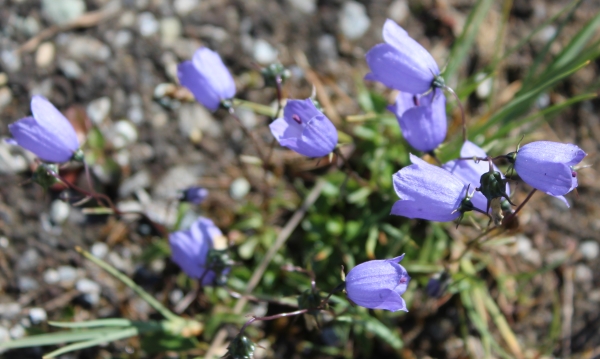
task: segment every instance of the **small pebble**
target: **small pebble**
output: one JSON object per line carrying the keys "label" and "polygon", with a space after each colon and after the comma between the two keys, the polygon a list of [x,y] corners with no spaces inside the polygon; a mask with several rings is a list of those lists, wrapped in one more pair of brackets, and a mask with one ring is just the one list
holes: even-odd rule
{"label": "small pebble", "polygon": [[12,302],[8,303],[1,303],[0,306],[0,317],[4,319],[11,319],[16,317],[20,314],[21,310],[21,306],[19,303],[15,302]]}
{"label": "small pebble", "polygon": [[317,0],[287,0],[288,3],[296,10],[304,14],[311,14],[315,12],[317,6],[316,1]]}
{"label": "small pebble", "polygon": [[90,251],[91,251],[92,255],[98,258],[102,259],[108,254],[109,250],[109,249],[106,243],[102,242],[95,242],[91,247]]}
{"label": "small pebble", "polygon": [[111,102],[110,98],[105,96],[106,97],[101,97],[90,102],[87,107],[86,112],[88,116],[92,121],[96,125],[100,125],[108,116],[110,112],[111,108]]}
{"label": "small pebble", "polygon": [[60,280],[60,275],[58,271],[54,269],[49,269],[44,272],[43,276],[44,280],[47,284],[54,284],[59,282]]}
{"label": "small pebble", "polygon": [[129,121],[125,120],[120,120],[115,123],[112,129],[112,136],[110,136],[114,147],[118,149],[125,147],[134,143],[137,141],[138,135],[137,129],[135,125]]}
{"label": "small pebble", "polygon": [[79,61],[92,60],[104,62],[108,60],[111,56],[111,50],[107,45],[95,38],[90,36],[66,36],[59,41],[61,42],[65,42],[67,53],[75,60]]}
{"label": "small pebble", "polygon": [[69,22],[79,17],[86,11],[86,6],[85,1],[81,0],[42,0],[42,10],[45,16],[53,23],[61,25]]}
{"label": "small pebble", "polygon": [[112,45],[117,48],[125,48],[130,45],[133,39],[133,35],[131,31],[127,30],[121,30],[116,33],[112,42]]}
{"label": "small pebble", "polygon": [[361,38],[367,31],[370,25],[370,19],[366,13],[366,9],[364,5],[355,1],[348,1],[343,3],[339,19],[339,27],[343,35],[350,40],[355,40]]}
{"label": "small pebble", "polygon": [[489,78],[485,79],[486,75],[485,73],[480,73],[476,75],[475,80],[477,82],[481,81],[477,87],[476,92],[477,97],[482,100],[487,99],[490,95],[492,91],[493,81],[492,77],[487,77]]}
{"label": "small pebble", "polygon": [[68,59],[60,58],[58,62],[58,66],[65,76],[70,79],[78,79],[83,75],[83,71],[79,65],[75,61]]}
{"label": "small pebble", "polygon": [[163,44],[170,44],[176,40],[181,36],[182,30],[182,25],[177,17],[167,17],[160,20],[160,27],[161,39]]}
{"label": "small pebble", "polygon": [[65,222],[69,215],[70,211],[70,205],[61,200],[57,199],[52,202],[50,208],[50,218],[54,224],[59,225]]}
{"label": "small pebble", "polygon": [[7,49],[0,52],[0,59],[3,65],[3,69],[10,73],[19,71],[21,68],[21,58],[16,50],[11,50]]}
{"label": "small pebble", "polygon": [[249,192],[251,187],[250,183],[244,178],[243,177],[239,177],[233,181],[232,182],[230,186],[230,194],[232,198],[236,200],[240,200],[244,198]]}
{"label": "small pebble", "polygon": [[6,73],[2,72],[0,72],[0,87],[5,85],[8,84],[8,77]]}
{"label": "small pebble", "polygon": [[76,268],[69,266],[60,266],[57,270],[59,277],[59,282],[63,285],[68,285],[72,284],[76,280],[78,273],[76,269]]}
{"label": "small pebble", "polygon": [[39,285],[37,281],[33,278],[28,276],[20,276],[17,281],[18,287],[21,292],[26,292],[38,289]]}
{"label": "small pebble", "polygon": [[10,243],[9,239],[8,238],[4,236],[0,236],[0,248],[1,248],[5,249],[9,247]]}
{"label": "small pebble", "polygon": [[0,90],[0,110],[1,110],[9,104],[12,100],[13,99],[11,91],[9,87],[1,87]]}
{"label": "small pebble", "polygon": [[77,281],[75,286],[76,290],[77,290],[83,293],[99,293],[101,292],[101,288],[99,284],[92,280],[86,278],[82,278]]}
{"label": "small pebble", "polygon": [[21,324],[16,324],[18,325],[13,326],[9,331],[11,338],[14,340],[21,338],[26,334],[26,330],[25,329]]}
{"label": "small pebble", "polygon": [[8,330],[4,327],[0,326],[0,343],[3,343],[8,341],[9,339],[10,341],[10,335]]}
{"label": "small pebble", "polygon": [[598,242],[589,240],[591,241],[585,241],[580,244],[579,249],[580,253],[582,254],[584,258],[591,261],[597,258],[599,253],[600,253],[600,246]]}
{"label": "small pebble", "polygon": [[192,10],[198,6],[199,2],[199,0],[175,0],[174,2],[174,6],[175,12],[179,15],[186,15],[192,11]]}
{"label": "small pebble", "polygon": [[154,15],[150,12],[144,12],[139,15],[137,20],[138,24],[138,29],[140,33],[143,37],[148,37],[153,35],[157,33],[159,29],[159,23]]}
{"label": "small pebble", "polygon": [[332,60],[337,60],[338,58],[337,39],[332,35],[328,34],[324,34],[319,37],[317,41],[317,47],[320,53],[325,59]]}
{"label": "small pebble", "polygon": [[410,14],[410,10],[408,5],[407,0],[394,0],[388,10],[388,14],[389,18],[393,20],[397,23],[403,23],[407,19]]}
{"label": "small pebble", "polygon": [[33,248],[29,248],[19,257],[16,268],[20,271],[27,271],[36,268],[40,260],[40,256],[37,251]]}
{"label": "small pebble", "polygon": [[178,303],[184,296],[183,292],[179,289],[174,289],[176,290],[171,291],[169,295],[169,299],[172,304],[174,305]]}
{"label": "small pebble", "polygon": [[29,318],[32,324],[36,325],[46,321],[47,319],[47,315],[46,311],[42,308],[39,307],[29,308]]}
{"label": "small pebble", "polygon": [[587,265],[583,264],[577,264],[575,267],[574,274],[574,278],[576,282],[584,283],[588,283],[592,282],[593,278],[594,277],[593,272]]}
{"label": "small pebble", "polygon": [[270,64],[276,61],[278,54],[278,50],[272,46],[266,41],[263,39],[258,39],[254,41],[253,50],[253,57],[259,64],[266,65]]}
{"label": "small pebble", "polygon": [[43,42],[38,48],[35,55],[35,62],[37,67],[42,68],[46,68],[53,63],[56,51],[54,44],[50,42]]}

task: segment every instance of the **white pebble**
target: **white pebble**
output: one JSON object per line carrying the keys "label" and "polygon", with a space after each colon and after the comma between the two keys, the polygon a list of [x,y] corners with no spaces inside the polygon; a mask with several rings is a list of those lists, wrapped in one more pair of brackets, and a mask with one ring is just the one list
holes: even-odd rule
{"label": "white pebble", "polygon": [[17,324],[9,330],[10,335],[12,339],[18,339],[22,337],[26,334],[25,328],[20,324]]}
{"label": "white pebble", "polygon": [[103,259],[107,254],[109,250],[108,245],[102,242],[95,242],[92,246],[90,252],[91,250],[92,255],[98,258]]}
{"label": "white pebble", "polygon": [[113,131],[112,142],[114,147],[118,149],[132,144],[136,142],[138,137],[137,129],[134,124],[129,121],[125,120],[119,120],[113,127]]}
{"label": "white pebble", "polygon": [[343,4],[339,19],[339,27],[342,33],[347,39],[352,40],[358,39],[364,35],[370,26],[370,19],[366,13],[366,9],[364,5],[355,1],[348,1]]}
{"label": "white pebble", "polygon": [[47,17],[55,24],[65,24],[75,19],[81,15],[86,11],[86,3],[82,0],[42,0],[42,10]]}
{"label": "white pebble", "polygon": [[159,24],[154,15],[150,12],[142,12],[138,17],[138,27],[140,34],[144,37],[148,37],[153,35],[157,33],[159,29]]}
{"label": "white pebble", "polygon": [[60,266],[58,269],[59,280],[63,285],[68,284],[72,282],[74,282],[77,277],[77,271],[74,267],[68,266]]}
{"label": "white pebble", "polygon": [[476,75],[475,80],[477,82],[481,81],[477,87],[476,92],[477,97],[480,99],[487,99],[490,95],[492,91],[493,82],[492,77],[485,78],[488,76],[484,73],[480,73]]}
{"label": "white pebble", "polygon": [[249,193],[251,186],[250,184],[245,178],[241,177],[236,179],[231,183],[230,188],[230,194],[232,198],[236,200],[240,200],[246,196]]}
{"label": "white pebble", "polygon": [[593,260],[597,258],[599,253],[600,253],[600,246],[598,242],[590,240],[591,241],[585,241],[580,244],[579,249],[580,252],[586,260]]}
{"label": "white pebble", "polygon": [[60,280],[60,275],[57,270],[53,269],[49,269],[44,272],[43,276],[44,280],[47,284],[54,284],[59,282]]}
{"label": "white pebble", "polygon": [[592,282],[594,276],[592,270],[586,265],[582,264],[578,264],[575,266],[574,277],[574,278],[576,282],[585,283]]}
{"label": "white pebble", "polygon": [[287,0],[288,3],[294,8],[300,12],[306,14],[311,14],[315,12],[316,8],[316,0]]}
{"label": "white pebble", "polygon": [[47,320],[47,315],[46,311],[42,308],[39,307],[29,308],[29,317],[31,321],[34,325],[44,322]]}
{"label": "white pebble", "polygon": [[91,280],[86,278],[83,278],[78,280],[75,286],[76,290],[77,290],[83,293],[89,294],[96,293],[100,293],[101,289],[100,285],[94,281]]}
{"label": "white pebble", "polygon": [[265,65],[270,64],[276,61],[278,54],[278,50],[272,46],[266,41],[263,39],[258,39],[254,42],[253,49],[253,56],[256,61],[261,64]]}
{"label": "white pebble", "polygon": [[175,12],[179,15],[185,15],[187,14],[197,6],[198,6],[199,2],[198,0],[175,0],[174,2],[174,6]]}
{"label": "white pebble", "polygon": [[0,110],[1,110],[11,102],[13,98],[12,95],[11,91],[9,87],[1,87],[0,90]]}
{"label": "white pebble", "polygon": [[402,23],[410,14],[410,10],[406,0],[394,0],[388,10],[388,17],[398,23]]}
{"label": "white pebble", "polygon": [[69,215],[70,211],[70,205],[61,200],[56,199],[51,203],[50,212],[50,217],[54,224],[61,224],[65,222]]}
{"label": "white pebble", "polygon": [[43,42],[38,48],[35,55],[35,61],[36,65],[40,68],[44,68],[49,66],[53,62],[56,52],[54,44],[50,42]]}
{"label": "white pebble", "polygon": [[105,96],[94,100],[89,103],[86,110],[88,116],[96,126],[97,125],[101,124],[104,119],[109,115],[111,108],[111,102],[110,98]]}

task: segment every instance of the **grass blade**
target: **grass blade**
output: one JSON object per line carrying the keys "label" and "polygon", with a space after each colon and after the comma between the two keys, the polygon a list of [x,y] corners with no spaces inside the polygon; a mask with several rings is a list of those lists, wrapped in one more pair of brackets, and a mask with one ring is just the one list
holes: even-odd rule
{"label": "grass blade", "polygon": [[64,347],[47,354],[48,355],[43,356],[43,359],[49,359],[54,358],[60,355],[73,351],[87,348],[93,346],[118,340],[127,338],[138,335],[138,329],[133,327],[115,331],[114,331],[87,341],[80,342],[68,345]]}

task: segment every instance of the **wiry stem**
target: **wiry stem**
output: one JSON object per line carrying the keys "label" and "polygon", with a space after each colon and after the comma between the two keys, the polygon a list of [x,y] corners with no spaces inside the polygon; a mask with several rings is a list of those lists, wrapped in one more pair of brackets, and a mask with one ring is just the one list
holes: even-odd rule
{"label": "wiry stem", "polygon": [[467,129],[465,112],[464,108],[460,99],[456,93],[453,89],[447,86],[442,87],[447,91],[451,93],[453,95],[457,102],[461,111],[462,121],[462,135],[463,141],[464,143],[467,139]]}

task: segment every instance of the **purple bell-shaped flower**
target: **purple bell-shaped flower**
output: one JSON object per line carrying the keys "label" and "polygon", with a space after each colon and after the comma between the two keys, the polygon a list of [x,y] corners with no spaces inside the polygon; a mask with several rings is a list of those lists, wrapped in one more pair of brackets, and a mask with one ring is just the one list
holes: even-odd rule
{"label": "purple bell-shaped flower", "polygon": [[222,61],[221,57],[215,52],[203,46],[195,52],[191,61],[184,61],[178,65],[177,74],[179,80],[182,85],[191,91],[197,101],[212,111],[216,111],[219,107],[222,101],[230,99],[235,96],[236,89],[234,80],[230,73]]}
{"label": "purple bell-shaped flower", "polygon": [[388,19],[383,28],[383,38],[385,43],[374,46],[366,55],[366,61],[371,71],[364,79],[381,82],[388,87],[412,94],[419,94],[427,92],[431,87],[443,87],[439,68],[432,56],[420,44],[410,37],[406,31],[392,20]]}
{"label": "purple bell-shaped flower", "polygon": [[446,136],[447,124],[445,102],[445,97],[441,90],[435,90],[431,93],[423,96],[402,92],[398,95],[395,104],[388,106],[388,110],[392,112],[396,115],[404,137],[411,146],[420,151],[427,152],[431,151],[438,147],[444,140]]}
{"label": "purple bell-shaped flower", "polygon": [[522,180],[534,188],[560,199],[568,206],[569,206],[564,196],[578,186],[577,174],[572,167],[580,163],[587,154],[576,145],[559,143],[547,141],[537,141],[525,145],[516,152],[506,155],[514,165],[514,169]]}
{"label": "purple bell-shaped flower", "polygon": [[403,266],[398,263],[404,258],[404,254],[396,258],[383,260],[373,260],[362,263],[356,266],[346,275],[345,286],[348,298],[357,305],[371,309],[383,309],[391,311],[397,311],[402,310],[408,312],[406,304],[404,300],[401,296],[407,289],[410,279],[409,275]]}
{"label": "purple bell-shaped flower", "polygon": [[413,218],[444,222],[457,219],[462,213],[474,209],[467,195],[467,187],[462,180],[455,176],[445,169],[432,165],[411,154],[410,157],[412,164],[403,168],[393,175],[394,188],[400,200],[396,201],[391,210],[391,214]]}
{"label": "purple bell-shaped flower", "polygon": [[13,138],[6,141],[22,147],[32,152],[43,161],[57,163],[67,162],[73,158],[80,146],[76,133],[73,127],[66,117],[59,112],[47,99],[39,95],[33,97],[31,101],[31,110],[34,117],[26,117],[8,126]]}
{"label": "purple bell-shaped flower", "polygon": [[315,106],[311,99],[304,100],[288,100],[284,110],[284,116],[272,122],[269,127],[273,135],[281,145],[305,156],[315,158],[327,155],[334,150],[338,140],[337,130],[331,121],[320,111]]}
{"label": "purple bell-shaped flower", "polygon": [[219,228],[209,218],[199,217],[188,230],[179,231],[169,234],[169,241],[172,253],[172,259],[189,277],[202,280],[202,285],[210,285],[214,284],[216,279],[224,273],[215,273],[209,262],[209,253],[214,247],[215,241],[222,240],[223,235]]}

